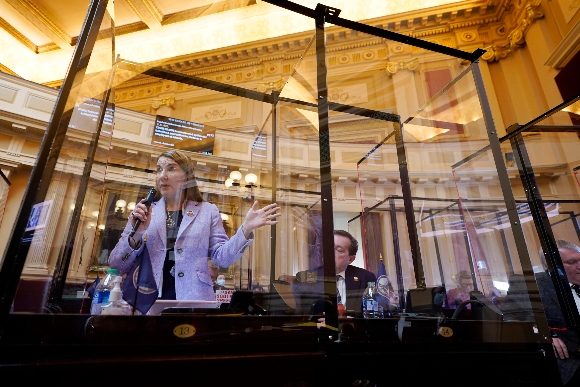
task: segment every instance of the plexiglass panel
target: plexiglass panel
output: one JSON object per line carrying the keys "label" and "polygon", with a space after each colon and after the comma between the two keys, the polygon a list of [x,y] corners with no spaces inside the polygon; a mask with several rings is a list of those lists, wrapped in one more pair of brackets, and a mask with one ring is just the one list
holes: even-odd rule
{"label": "plexiglass panel", "polygon": [[112,7],[103,10],[102,4],[98,9],[92,8],[93,24],[88,24],[80,38],[88,40],[87,44],[77,48],[71,61],[73,75],[66,80],[58,102],[53,111],[53,118],[48,127],[29,182],[35,198],[29,196],[23,205],[19,220],[27,222],[23,228],[18,224],[14,230],[23,231],[22,235],[15,234],[4,264],[22,268],[26,260],[27,270],[52,277],[51,281],[28,280],[24,275],[19,284],[11,309],[15,312],[31,312],[40,313],[49,311],[79,313],[86,304],[84,299],[76,297],[84,292],[88,268],[91,264],[93,250],[98,241],[98,222],[102,197],[105,187],[105,165],[109,159],[109,155],[114,107],[111,96],[114,41]]}
{"label": "plexiglass panel", "polygon": [[[502,147],[516,199],[523,204],[519,205],[520,221],[524,230],[532,266],[533,278],[540,289],[541,300],[544,307],[557,302],[560,306],[569,326],[577,326],[580,322],[578,312],[578,306],[574,303],[569,284],[577,282],[576,255],[580,250],[580,230],[578,221],[580,198],[578,173],[580,162],[576,151],[579,141],[579,120],[577,100],[570,100],[526,125],[517,128],[505,138]],[[553,294],[558,294],[558,300],[546,298],[546,288],[555,288]],[[526,270],[514,263],[514,272],[526,274]],[[539,236],[546,235],[555,248],[547,248],[546,240]]]}
{"label": "plexiglass panel", "polygon": [[[373,30],[385,44],[362,52],[336,51],[336,43],[365,32],[330,24],[316,25],[313,18],[295,12],[287,23],[305,22],[309,28],[298,33],[293,44],[236,50],[234,64],[207,69],[202,62],[220,63],[220,54],[202,55],[202,49],[215,50],[200,41],[196,53],[178,60],[162,58],[148,63],[130,61],[131,52],[115,53],[109,15],[103,20],[95,54],[84,54],[89,68],[71,70],[71,96],[62,100],[63,120],[51,123],[54,137],[38,156],[48,170],[30,181],[39,187],[37,199],[26,208],[23,243],[27,269],[43,273],[47,279],[41,292],[33,293],[24,276],[13,303],[11,329],[16,329],[24,312],[75,315],[64,327],[76,326],[74,341],[113,344],[124,343],[136,354],[144,342],[167,347],[163,354],[191,355],[189,344],[198,344],[196,354],[216,353],[215,344],[242,344],[286,351],[288,344],[319,350],[325,344],[353,343],[399,350],[401,344],[549,343],[542,308],[533,279],[542,264],[538,252],[540,241],[534,216],[538,211],[526,194],[529,184],[520,171],[532,168],[553,235],[578,243],[579,175],[577,113],[557,113],[523,130],[517,142],[497,139],[477,65],[457,57],[440,45],[433,51],[383,37],[381,28]],[[111,266],[110,258],[137,204],[157,182],[159,156],[177,148],[191,158],[195,171],[185,184],[198,187],[204,201],[216,205],[228,239],[241,232],[247,212],[276,202],[280,209],[279,223],[255,229],[250,242],[232,264],[215,266],[208,247],[195,274],[215,289],[216,301],[211,308],[158,309],[147,316],[102,316],[90,311],[89,289]],[[350,265],[370,271],[385,302],[381,318],[362,318],[363,275],[354,277],[346,317],[338,313],[335,257],[336,251],[329,226],[351,233],[360,245]],[[208,33],[218,43],[228,42],[240,26],[224,16],[223,29],[208,25]],[[15,254],[21,261],[9,261],[10,266],[25,265],[22,256]],[[247,297],[235,306],[233,295]],[[526,145],[526,157],[515,144]],[[165,226],[171,227],[168,210]],[[226,282],[216,283],[221,274]]]}

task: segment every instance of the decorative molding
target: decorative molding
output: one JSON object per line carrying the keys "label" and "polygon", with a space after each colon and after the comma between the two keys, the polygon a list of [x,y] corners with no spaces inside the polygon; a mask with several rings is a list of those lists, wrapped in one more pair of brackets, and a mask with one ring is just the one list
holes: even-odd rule
{"label": "decorative molding", "polygon": [[186,21],[200,17],[223,12],[256,4],[256,0],[226,0],[222,1],[217,1],[209,5],[202,6],[179,12],[163,16],[162,24],[165,25],[178,22]]}
{"label": "decorative molding", "polygon": [[413,72],[415,72],[418,68],[419,62],[417,58],[403,62],[387,62],[386,70],[391,75],[396,73],[400,70],[407,70]]}
{"label": "decorative molding", "polygon": [[535,6],[528,3],[524,6],[525,12],[521,15],[522,19],[516,24],[516,28],[507,35],[508,43],[502,46],[494,45],[485,47],[486,53],[481,56],[482,59],[491,62],[497,61],[506,57],[513,53],[518,48],[525,44],[525,35],[532,23],[536,20],[544,16],[540,6]]}
{"label": "decorative molding", "polygon": [[3,65],[0,62],[0,71],[11,75],[14,76],[22,78],[21,76],[17,74],[7,67]]}
{"label": "decorative molding", "polygon": [[545,63],[546,66],[550,66],[554,68],[560,68],[564,67],[567,63],[576,53],[580,48],[580,20],[575,23],[573,27],[556,48]]}
{"label": "decorative molding", "polygon": [[163,15],[157,8],[150,0],[125,0],[133,10],[138,17],[151,29],[156,28],[160,28],[162,24]]}
{"label": "decorative molding", "polygon": [[216,104],[208,106],[203,106],[192,108],[191,113],[191,121],[204,123],[230,119],[238,119],[242,117],[242,103],[239,101],[226,103]]}
{"label": "decorative molding", "polygon": [[167,106],[173,109],[175,108],[175,98],[176,97],[172,96],[170,97],[161,99],[155,98],[152,99],[151,107],[155,110],[159,109],[162,106]]}
{"label": "decorative molding", "polygon": [[22,44],[33,52],[38,53],[38,47],[31,41],[22,34],[9,23],[4,19],[0,17],[0,27],[8,32],[11,36],[17,40]]}
{"label": "decorative molding", "polygon": [[264,82],[259,82],[257,88],[258,92],[266,93],[273,90],[277,91],[281,91],[285,83],[284,79],[280,79],[276,81]]}
{"label": "decorative molding", "polygon": [[142,0],[143,3],[151,13],[157,19],[161,22],[162,18],[163,20],[163,15],[151,0]]}
{"label": "decorative molding", "polygon": [[56,41],[54,42],[61,47],[71,46],[72,38],[60,27],[54,22],[35,4],[30,0],[6,0],[8,3],[21,13],[40,30],[52,39]]}

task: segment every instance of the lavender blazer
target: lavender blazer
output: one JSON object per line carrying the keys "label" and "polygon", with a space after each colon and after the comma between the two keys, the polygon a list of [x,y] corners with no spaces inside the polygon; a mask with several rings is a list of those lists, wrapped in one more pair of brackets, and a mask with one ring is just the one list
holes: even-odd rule
{"label": "lavender blazer", "polygon": [[[208,202],[197,202],[188,200],[183,209],[183,219],[180,226],[174,248],[175,254],[175,277],[176,299],[181,300],[215,300],[212,281],[209,273],[207,260],[210,258],[221,267],[227,267],[242,257],[246,249],[254,239],[246,239],[240,227],[234,236],[230,240],[225,232],[217,206]],[[148,248],[156,284],[160,287],[167,246],[166,223],[166,205],[163,197],[157,202],[153,203],[150,210],[151,222],[143,237],[146,242],[141,245],[139,249],[133,251],[128,242],[128,236],[132,229],[131,222],[127,224],[117,244],[109,256],[109,265],[121,274],[128,272],[135,258],[142,248]]]}

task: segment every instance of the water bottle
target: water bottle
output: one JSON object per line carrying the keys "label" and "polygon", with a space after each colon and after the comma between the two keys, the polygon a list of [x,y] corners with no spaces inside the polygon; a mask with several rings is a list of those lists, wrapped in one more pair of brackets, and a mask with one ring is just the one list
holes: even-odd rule
{"label": "water bottle", "polygon": [[110,292],[113,288],[114,284],[114,278],[117,277],[117,270],[111,268],[107,270],[107,274],[103,280],[99,282],[94,292],[92,301],[91,306],[91,314],[100,314],[102,305],[108,302],[110,294]]}
{"label": "water bottle", "polygon": [[376,297],[376,291],[375,282],[368,282],[367,287],[363,294],[362,302],[363,318],[378,318],[378,303]]}

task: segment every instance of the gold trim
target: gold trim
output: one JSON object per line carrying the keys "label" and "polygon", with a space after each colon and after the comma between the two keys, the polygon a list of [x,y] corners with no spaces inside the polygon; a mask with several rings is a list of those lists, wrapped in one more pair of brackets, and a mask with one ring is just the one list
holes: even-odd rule
{"label": "gold trim", "polygon": [[172,96],[168,98],[158,99],[156,98],[152,99],[152,101],[151,105],[152,109],[156,110],[162,106],[167,106],[171,108],[175,108],[175,98],[176,97]]}
{"label": "gold trim", "polygon": [[5,66],[0,63],[0,71],[4,72],[11,75],[21,78],[22,78],[21,76],[14,72],[12,70]]}
{"label": "gold trim", "polygon": [[486,53],[482,55],[481,59],[491,62],[505,58],[514,52],[518,48],[525,44],[525,36],[532,23],[536,20],[544,17],[544,14],[540,6],[532,5],[528,2],[523,8],[524,12],[522,12],[522,19],[517,23],[515,28],[508,34],[507,39],[508,40],[506,44],[501,46],[495,45],[485,47]]}
{"label": "gold trim", "polygon": [[[30,0],[5,0],[17,10],[21,12],[23,9],[29,13],[27,19],[42,31],[46,33],[46,29],[53,34],[56,39],[67,45],[71,45],[72,38],[60,27],[56,24],[47,16]],[[31,19],[32,16],[36,21]],[[56,42],[57,46],[60,42]],[[24,14],[25,18],[28,15]],[[40,22],[40,25],[37,23]]]}
{"label": "gold trim", "polygon": [[[129,5],[133,10],[138,17],[146,24],[150,27],[147,21],[153,19],[157,27],[161,27],[163,15],[151,1],[147,0],[126,0]],[[147,14],[143,15],[143,11],[147,12]],[[140,1],[139,5],[135,2]]]}
{"label": "gold trim", "polygon": [[31,41],[22,34],[9,23],[4,19],[0,17],[0,28],[5,30],[13,37],[33,52],[38,53],[38,47]]}
{"label": "gold trim", "polygon": [[178,22],[186,21],[200,17],[227,11],[247,6],[256,4],[256,0],[227,0],[223,1],[219,1],[206,6],[198,7],[187,10],[163,16],[161,24],[166,25]]}
{"label": "gold trim", "polygon": [[419,63],[418,59],[416,58],[414,59],[403,62],[387,62],[387,64],[386,69],[388,73],[393,74],[397,73],[399,69],[400,70],[407,70],[413,72],[417,70]]}

